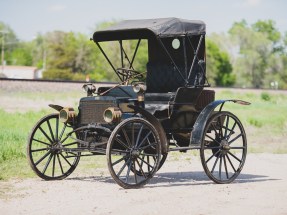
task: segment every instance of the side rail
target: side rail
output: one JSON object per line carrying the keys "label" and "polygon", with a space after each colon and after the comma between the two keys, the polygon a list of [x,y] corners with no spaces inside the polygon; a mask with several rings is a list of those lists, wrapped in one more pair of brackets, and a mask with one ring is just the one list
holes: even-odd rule
{"label": "side rail", "polygon": [[205,107],[201,112],[196,121],[193,128],[190,140],[190,144],[193,145],[200,145],[204,131],[204,129],[208,120],[216,107],[220,106],[219,111],[220,112],[226,102],[232,102],[236,104],[246,105],[250,105],[251,103],[245,101],[239,100],[217,100],[213,102],[212,102]]}

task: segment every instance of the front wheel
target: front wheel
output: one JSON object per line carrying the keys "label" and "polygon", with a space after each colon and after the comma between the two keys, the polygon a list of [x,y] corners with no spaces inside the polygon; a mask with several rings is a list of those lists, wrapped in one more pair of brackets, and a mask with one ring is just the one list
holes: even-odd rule
{"label": "front wheel", "polygon": [[246,158],[247,150],[247,144],[246,135],[243,127],[239,119],[233,114],[229,112],[218,112],[209,119],[205,128],[200,151],[201,161],[204,169],[208,177],[216,183],[230,183],[235,180],[240,173],[243,167]]}
{"label": "front wheel", "polygon": [[67,123],[63,123],[59,122],[59,114],[50,114],[40,119],[33,129],[28,139],[27,152],[27,157],[30,165],[33,171],[40,177],[45,180],[53,180],[62,179],[66,177],[72,173],[75,169],[79,162],[80,158],[80,152],[68,152],[68,148],[69,149],[77,148],[78,143],[68,137],[67,134],[73,130]]}
{"label": "front wheel", "polygon": [[115,128],[110,137],[107,146],[107,158],[108,168],[113,179],[123,188],[138,188],[146,184],[151,179],[158,169],[161,159],[161,145],[158,133],[154,127],[147,120],[140,118],[130,118],[123,121]]}

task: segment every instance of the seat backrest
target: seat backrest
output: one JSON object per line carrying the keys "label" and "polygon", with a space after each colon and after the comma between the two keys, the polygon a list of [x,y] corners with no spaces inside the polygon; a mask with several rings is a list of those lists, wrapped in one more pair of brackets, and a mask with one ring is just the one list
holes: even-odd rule
{"label": "seat backrest", "polygon": [[199,96],[196,103],[196,109],[200,111],[204,109],[207,105],[215,100],[215,91],[213,90],[203,90]]}
{"label": "seat backrest", "polygon": [[184,87],[179,87],[177,91],[175,96],[174,103],[177,104],[191,104],[195,105],[197,101],[197,100],[201,93],[203,89],[204,88]]}
{"label": "seat backrest", "polygon": [[156,62],[158,63],[153,63],[149,62],[147,65],[147,76],[146,81],[147,89],[146,93],[163,93],[174,92],[180,87],[184,86],[184,81],[174,66],[165,63]]}

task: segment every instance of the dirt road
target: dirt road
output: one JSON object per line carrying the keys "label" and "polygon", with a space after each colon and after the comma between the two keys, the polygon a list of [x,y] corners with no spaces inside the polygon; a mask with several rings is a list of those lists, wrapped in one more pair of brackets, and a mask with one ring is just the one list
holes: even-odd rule
{"label": "dirt road", "polygon": [[70,214],[134,214],[138,215],[145,214],[246,214],[274,215],[287,214],[287,167],[287,154],[282,155],[268,154],[249,154],[246,163],[240,176],[234,183],[222,185],[215,184],[209,180],[203,171],[198,156],[194,156],[190,158],[190,154],[180,154],[175,157],[169,157],[163,167],[150,182],[143,189],[129,190],[124,190],[114,183],[106,168],[93,170],[86,173],[76,170],[67,180],[47,182],[40,179],[15,180],[6,182],[0,182],[0,214]]}

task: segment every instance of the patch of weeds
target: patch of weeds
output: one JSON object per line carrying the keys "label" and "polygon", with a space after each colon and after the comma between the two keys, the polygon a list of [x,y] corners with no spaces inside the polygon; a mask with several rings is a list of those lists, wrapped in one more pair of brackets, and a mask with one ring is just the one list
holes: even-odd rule
{"label": "patch of weeds", "polygon": [[257,119],[253,118],[249,118],[248,121],[249,124],[258,128],[261,128],[263,125],[263,123]]}
{"label": "patch of weeds", "polygon": [[270,101],[271,99],[271,98],[270,94],[266,92],[262,92],[261,95],[261,99],[264,101]]}

